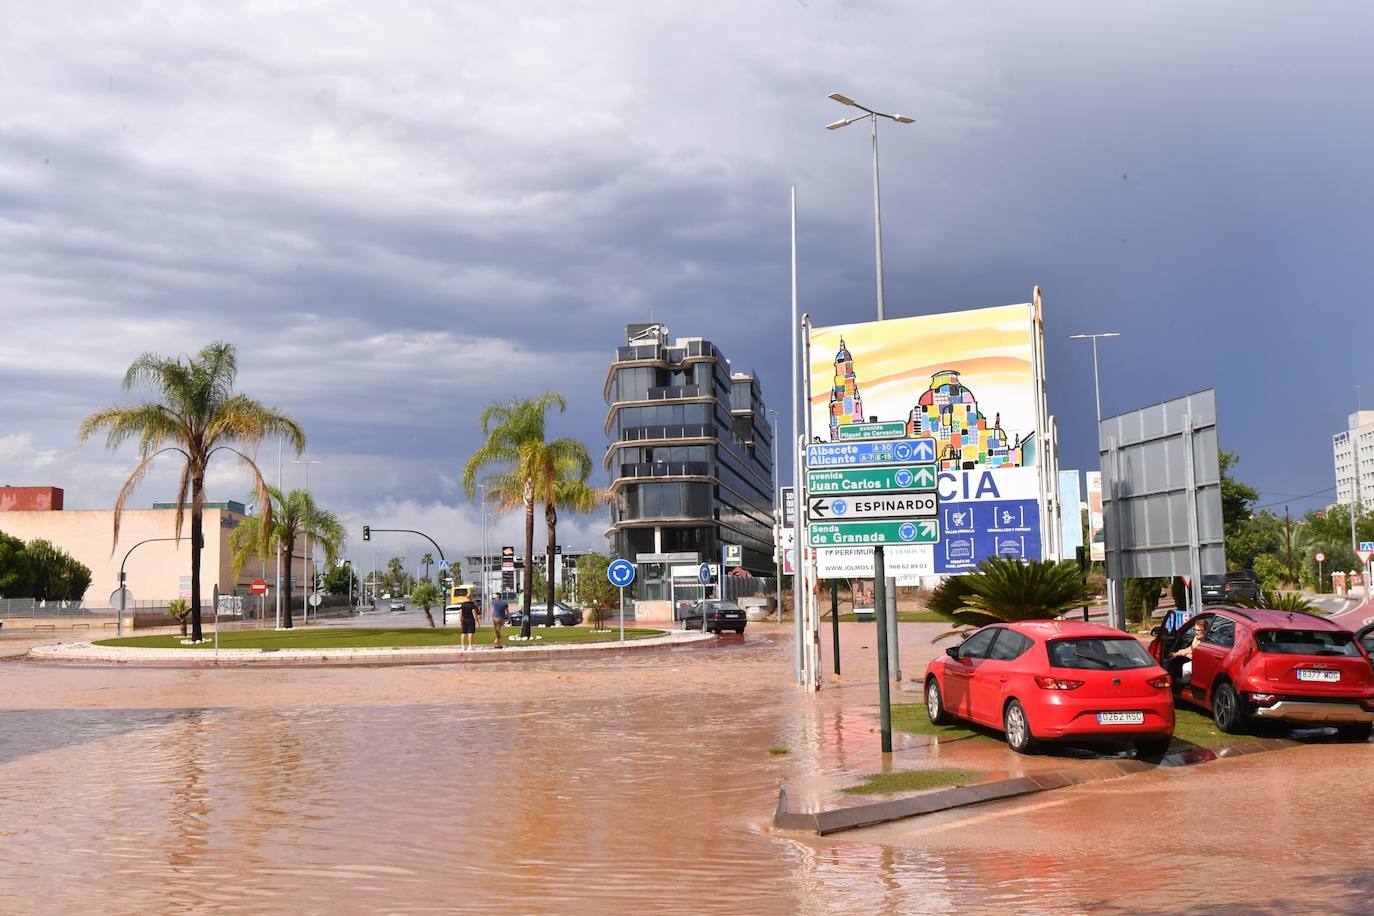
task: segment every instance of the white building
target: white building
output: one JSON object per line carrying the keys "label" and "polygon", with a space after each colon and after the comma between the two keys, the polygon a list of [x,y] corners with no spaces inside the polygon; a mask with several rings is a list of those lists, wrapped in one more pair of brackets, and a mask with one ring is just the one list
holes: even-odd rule
{"label": "white building", "polygon": [[1333,436],[1333,448],[1338,504],[1349,504],[1356,500],[1366,508],[1374,506],[1374,410],[1362,410],[1348,416],[1348,429]]}

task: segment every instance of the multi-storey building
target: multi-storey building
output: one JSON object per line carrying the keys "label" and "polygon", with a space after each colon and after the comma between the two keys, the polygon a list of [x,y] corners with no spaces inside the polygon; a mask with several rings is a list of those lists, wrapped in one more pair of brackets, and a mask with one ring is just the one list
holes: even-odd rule
{"label": "multi-storey building", "polygon": [[619,347],[604,386],[608,408],[605,430],[612,441],[603,460],[621,504],[612,506],[610,536],[615,554],[639,563],[635,594],[640,601],[667,601],[673,596],[672,572],[700,562],[720,562],[723,545],[740,545],[744,570],[767,576],[774,570],[772,520],[775,490],[772,461],[772,436],[759,383],[752,374],[732,372],[729,360],[708,340],[682,337],[669,343],[667,327],[656,324],[628,325],[626,346]]}
{"label": "multi-storey building", "polygon": [[1338,504],[1349,504],[1357,502],[1366,508],[1374,507],[1374,410],[1361,410],[1348,416],[1348,430],[1333,435],[1333,450]]}

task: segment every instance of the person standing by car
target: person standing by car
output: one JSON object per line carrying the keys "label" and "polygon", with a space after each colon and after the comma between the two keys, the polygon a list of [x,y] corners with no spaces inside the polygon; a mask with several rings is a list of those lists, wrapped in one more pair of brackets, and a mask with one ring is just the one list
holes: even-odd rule
{"label": "person standing by car", "polygon": [[477,606],[470,598],[459,604],[460,615],[461,643],[463,651],[467,651],[473,649],[473,641],[477,625]]}
{"label": "person standing by car", "polygon": [[507,602],[498,596],[491,604],[491,610],[492,624],[495,636],[494,643],[495,648],[503,648],[501,637],[502,628],[509,619],[509,607]]}

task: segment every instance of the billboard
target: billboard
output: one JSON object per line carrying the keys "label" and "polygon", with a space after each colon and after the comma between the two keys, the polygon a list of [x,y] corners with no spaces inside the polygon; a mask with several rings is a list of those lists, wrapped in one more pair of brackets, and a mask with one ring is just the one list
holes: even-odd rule
{"label": "billboard", "polygon": [[1088,526],[1090,541],[1089,557],[1092,562],[1105,562],[1104,522],[1102,488],[1102,475],[1100,471],[1090,471],[1085,473],[1087,490]]}
{"label": "billboard", "polygon": [[1044,439],[1046,427],[1040,366],[1039,302],[811,329],[808,340],[807,395],[813,442],[846,442],[845,427],[861,423],[900,424],[903,439],[935,439],[942,541],[934,546],[934,573],[971,571],[985,557],[1004,555],[1038,560],[1044,555],[1042,521],[1047,496]]}

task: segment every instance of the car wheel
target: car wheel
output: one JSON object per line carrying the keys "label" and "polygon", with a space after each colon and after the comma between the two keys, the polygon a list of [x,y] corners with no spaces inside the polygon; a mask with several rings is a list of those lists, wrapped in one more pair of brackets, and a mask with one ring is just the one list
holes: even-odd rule
{"label": "car wheel", "polygon": [[1032,732],[1024,709],[1018,700],[1013,699],[1008,703],[1004,715],[1004,730],[1008,744],[1014,752],[1024,754],[1032,754],[1036,752],[1037,744]]}
{"label": "car wheel", "polygon": [[1340,737],[1361,741],[1368,741],[1374,731],[1374,723],[1355,723],[1343,725],[1337,727],[1337,732]]}
{"label": "car wheel", "polygon": [[945,725],[950,723],[953,718],[944,708],[941,691],[937,679],[932,676],[927,681],[925,694],[927,711],[929,720],[933,725]]}
{"label": "car wheel", "polygon": [[1169,749],[1172,739],[1168,736],[1151,738],[1139,740],[1135,742],[1138,757],[1162,757]]}
{"label": "car wheel", "polygon": [[1214,721],[1220,731],[1229,734],[1238,733],[1243,727],[1246,714],[1239,696],[1231,683],[1224,682],[1215,688],[1212,702]]}
{"label": "car wheel", "polygon": [[742,636],[745,628],[741,626],[735,629],[735,633]]}

